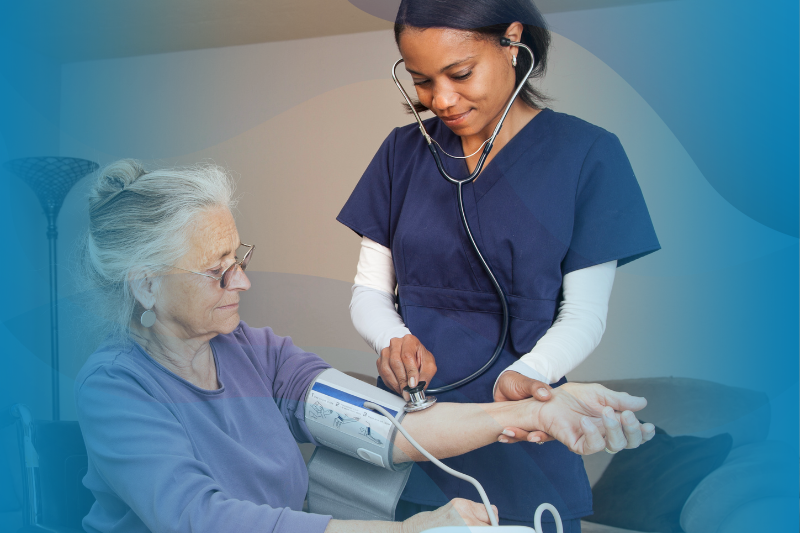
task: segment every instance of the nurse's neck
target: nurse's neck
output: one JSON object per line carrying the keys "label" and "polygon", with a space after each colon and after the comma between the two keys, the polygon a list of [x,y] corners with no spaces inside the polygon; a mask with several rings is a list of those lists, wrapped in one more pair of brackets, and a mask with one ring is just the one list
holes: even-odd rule
{"label": "nurse's neck", "polygon": [[[491,161],[516,134],[520,132],[541,110],[532,108],[517,98],[512,106],[495,141],[492,149],[488,156],[484,165],[484,170]],[[462,146],[464,154],[474,153],[486,139],[490,137],[499,120],[501,115],[500,115],[479,133],[475,135],[461,137]],[[474,170],[480,157],[480,152],[466,160],[469,172]]]}

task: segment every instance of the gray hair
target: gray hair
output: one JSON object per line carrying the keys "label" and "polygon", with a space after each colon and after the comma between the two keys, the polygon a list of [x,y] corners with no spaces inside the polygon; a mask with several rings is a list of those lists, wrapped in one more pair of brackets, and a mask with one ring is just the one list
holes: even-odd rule
{"label": "gray hair", "polygon": [[115,162],[101,170],[89,196],[89,228],[82,243],[80,258],[81,271],[85,282],[91,290],[94,311],[119,340],[128,338],[130,322],[138,306],[130,286],[133,276],[138,270],[145,269],[157,274],[167,271],[189,251],[189,232],[196,217],[209,209],[221,207],[233,210],[235,205],[233,180],[225,170],[212,164],[203,164],[190,167],[146,171],[140,162],[128,159]]}

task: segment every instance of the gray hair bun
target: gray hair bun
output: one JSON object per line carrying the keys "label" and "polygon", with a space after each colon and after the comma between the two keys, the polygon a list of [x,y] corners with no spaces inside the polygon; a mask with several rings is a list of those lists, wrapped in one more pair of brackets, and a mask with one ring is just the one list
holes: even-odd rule
{"label": "gray hair bun", "polygon": [[90,194],[89,201],[91,212],[101,208],[109,203],[126,190],[130,190],[131,185],[135,183],[139,178],[147,173],[142,164],[136,160],[128,159],[123,159],[108,166],[103,169]]}

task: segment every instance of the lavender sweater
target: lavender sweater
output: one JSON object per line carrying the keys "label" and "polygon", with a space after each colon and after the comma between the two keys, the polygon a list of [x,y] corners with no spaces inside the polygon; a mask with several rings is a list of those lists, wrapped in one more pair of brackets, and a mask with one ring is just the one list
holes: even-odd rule
{"label": "lavender sweater", "polygon": [[314,442],[304,421],[302,398],[314,377],[329,366],[321,359],[294,346],[290,338],[276,336],[270,328],[254,329],[241,322],[234,332],[211,339],[221,389],[212,391],[200,389],[167,370],[145,353],[137,343],[126,347],[107,343],[91,356],[76,379],[75,392],[80,424],[88,448],[89,468],[83,482],[98,499],[82,523],[87,532],[257,532],[262,533],[323,532],[331,517],[304,513],[301,509],[307,489],[307,470],[295,441]]}

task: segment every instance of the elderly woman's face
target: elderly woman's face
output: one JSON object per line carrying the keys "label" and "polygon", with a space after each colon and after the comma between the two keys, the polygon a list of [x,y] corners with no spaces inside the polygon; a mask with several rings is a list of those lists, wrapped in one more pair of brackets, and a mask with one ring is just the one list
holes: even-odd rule
{"label": "elderly woman's face", "polygon": [[[156,306],[156,313],[160,321],[176,334],[188,338],[208,337],[233,332],[240,320],[238,311],[240,292],[250,288],[249,279],[241,269],[235,267],[236,271],[225,289],[220,288],[220,281],[192,273],[175,270],[169,275],[163,277]],[[240,245],[240,238],[232,215],[227,208],[211,209],[197,218],[190,239],[191,250],[174,266],[219,277],[224,269],[236,260],[236,252]]]}

